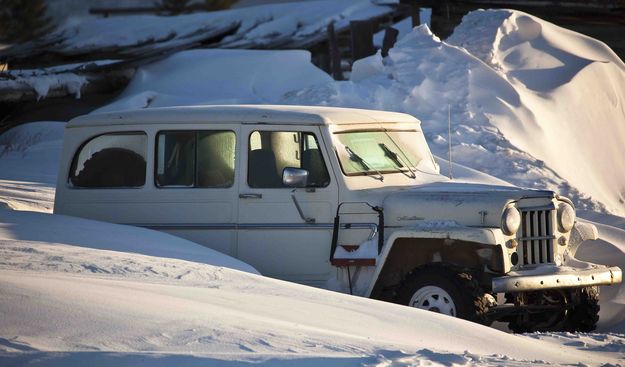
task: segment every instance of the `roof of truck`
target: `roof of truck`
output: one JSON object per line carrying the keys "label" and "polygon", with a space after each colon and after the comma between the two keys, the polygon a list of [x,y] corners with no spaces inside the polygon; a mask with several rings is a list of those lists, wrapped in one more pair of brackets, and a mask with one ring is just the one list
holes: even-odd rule
{"label": "roof of truck", "polygon": [[182,123],[199,123],[203,122],[212,123],[218,122],[265,123],[303,125],[356,124],[390,122],[401,122],[420,123],[417,119],[410,115],[401,113],[372,110],[332,107],[277,105],[203,105],[199,106],[184,106],[168,107],[100,113],[95,113],[78,117],[70,121],[67,128],[89,126]]}

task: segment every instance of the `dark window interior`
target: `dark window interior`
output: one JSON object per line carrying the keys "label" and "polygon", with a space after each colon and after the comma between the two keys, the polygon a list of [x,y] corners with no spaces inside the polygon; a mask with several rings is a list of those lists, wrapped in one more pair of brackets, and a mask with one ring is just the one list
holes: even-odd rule
{"label": "dark window interior", "polygon": [[277,188],[284,187],[282,183],[282,171],[287,167],[306,169],[309,173],[307,187],[324,187],[329,184],[330,178],[316,139],[313,133],[305,132],[271,131],[254,131],[250,136],[248,151],[248,183],[250,187],[259,188]]}
{"label": "dark window interior", "polygon": [[146,169],[146,152],[147,138],[144,133],[116,133],[97,136],[86,143],[79,149],[73,160],[68,182],[74,187],[87,188],[108,188],[137,187],[145,185]]}
{"label": "dark window interior", "polygon": [[231,187],[234,181],[236,135],[231,131],[167,131],[157,134],[156,159],[156,173],[155,177],[156,185],[160,187],[195,187],[200,188],[223,187]]}

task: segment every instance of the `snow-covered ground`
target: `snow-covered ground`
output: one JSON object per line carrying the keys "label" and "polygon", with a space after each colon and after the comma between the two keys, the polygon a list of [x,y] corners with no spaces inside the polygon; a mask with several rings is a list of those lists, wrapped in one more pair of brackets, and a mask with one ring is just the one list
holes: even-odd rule
{"label": "snow-covered ground", "polygon": [[[535,334],[519,336],[440,315],[264,278],[245,264],[189,242],[152,231],[42,213],[20,212],[12,210],[51,211],[64,123],[42,122],[24,125],[0,135],[0,365],[170,365],[373,366],[446,365],[625,364],[625,287],[602,287],[599,334]],[[625,268],[625,161],[621,153],[625,140],[625,66],[605,45],[523,13],[501,10],[473,12],[447,42],[441,42],[424,26],[407,33],[384,60],[377,54],[355,64],[351,81],[336,82],[312,65],[305,51],[196,50],[184,52],[140,69],[117,101],[101,110],[208,103],[291,103],[364,107],[408,112],[421,119],[432,151],[440,157],[447,157],[447,112],[451,109],[453,174],[456,179],[554,189],[575,199],[581,217],[598,224],[602,239],[584,244],[578,254],[583,259]],[[445,159],[437,158],[444,174],[448,168]]]}
{"label": "snow-covered ground", "polygon": [[7,207],[12,209],[51,212],[53,207],[55,187],[63,136],[64,122],[37,122],[22,125],[12,129],[0,135],[0,208]]}
{"label": "snow-covered ground", "polygon": [[231,30],[230,34],[218,42],[218,46],[222,48],[240,47],[261,48],[266,45],[274,44],[279,46],[287,42],[305,41],[326,30],[327,25],[334,21],[336,28],[348,26],[350,21],[366,19],[390,13],[392,9],[384,1],[362,0],[316,0],[318,1],[286,2],[208,12],[201,12],[176,16],[136,15],[105,17],[87,16],[83,13],[67,20],[40,42],[54,42],[56,53],[86,55],[100,53],[107,50],[149,45],[153,49],[165,49],[195,41],[206,40],[213,31]]}
{"label": "snow-covered ground", "polygon": [[147,230],[47,214],[0,210],[0,361],[2,365],[70,366],[89,365],[222,365],[226,366],[255,365],[288,366],[420,365],[431,362],[435,365],[500,365],[571,364],[624,363],[625,338],[618,335],[600,334],[542,334],[518,336],[446,316],[382,302],[359,298],[262,277],[244,264],[207,249],[198,250],[199,246],[177,238]]}

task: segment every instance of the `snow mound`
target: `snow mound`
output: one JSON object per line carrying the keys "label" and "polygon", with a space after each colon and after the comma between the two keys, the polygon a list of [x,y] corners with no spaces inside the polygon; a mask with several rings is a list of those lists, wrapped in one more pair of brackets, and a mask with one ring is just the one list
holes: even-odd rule
{"label": "snow mound", "polygon": [[130,84],[121,95],[117,101],[98,110],[107,111],[167,106],[209,104],[272,103],[278,102],[283,94],[294,89],[298,89],[318,84],[325,84],[333,79],[310,63],[310,53],[306,51],[269,51],[223,50],[212,49],[180,52],[164,60],[139,68]]}
{"label": "snow mound", "polygon": [[497,127],[511,143],[541,161],[577,189],[603,204],[609,212],[623,216],[625,212],[625,160],[622,155],[625,138],[625,65],[609,47],[599,41],[562,28],[525,13],[506,10],[482,10],[469,13],[447,41],[464,48],[490,66],[506,79],[518,94],[523,107],[533,113],[521,115],[518,107],[513,113],[520,118],[512,119],[504,114],[484,112],[493,126]]}
{"label": "snow mound", "polygon": [[619,215],[625,215],[625,161],[620,154],[625,137],[625,66],[611,50],[601,42],[559,27],[521,12],[506,10],[490,10],[469,13],[447,42],[442,42],[432,34],[426,26],[417,27],[397,43],[386,58],[376,55],[358,61],[354,64],[351,81],[333,83],[290,93],[284,102],[382,109],[410,113],[423,121],[423,127],[435,155],[446,156],[448,112],[452,123],[452,155],[456,161],[520,186],[551,189],[572,198],[579,208],[609,212]]}
{"label": "snow mound", "polygon": [[[204,12],[174,16],[136,15],[105,17],[84,16],[72,18],[43,40],[44,44],[54,43],[54,52],[67,55],[101,55],[111,51],[118,51],[121,55],[160,50],[170,50],[182,45],[188,45],[205,41],[216,42],[212,47],[229,48],[262,48],[269,45],[275,47],[288,44],[292,47],[299,42],[306,42],[320,32],[325,32],[327,25],[332,22],[339,28],[348,26],[350,21],[379,16],[391,12],[391,6],[379,5],[377,1],[349,0],[324,0],[322,1],[288,2],[210,12]],[[233,33],[220,40],[210,40],[211,36],[223,33]]]}
{"label": "snow mound", "polygon": [[[134,227],[107,223],[60,215],[6,210],[0,209],[0,242],[3,248],[2,259],[15,261],[20,253],[27,253],[30,260],[23,262],[28,270],[38,270],[37,265],[46,266],[62,267],[66,260],[60,259],[60,264],[56,264],[55,256],[33,257],[37,253],[22,249],[21,242],[69,245],[101,250],[135,253],[154,257],[175,259],[236,269],[247,272],[258,273],[252,267],[231,257],[186,240],[160,232]],[[108,273],[116,271],[109,266],[121,267],[120,263],[113,261],[102,272]],[[45,250],[52,252],[53,248],[49,247]],[[84,252],[75,250],[79,255]]]}
{"label": "snow mound", "polygon": [[[509,364],[529,366],[539,362],[561,364],[605,362],[622,363],[624,339],[615,335],[601,339],[590,335],[579,341],[567,334],[541,334],[539,339],[512,335],[462,320],[430,312],[298,285],[222,267],[227,257],[203,248],[204,257],[186,242],[160,233],[61,216],[0,210],[0,290],[0,365],[117,365],[122,366],[151,365],[247,365],[286,366],[415,365],[424,361],[442,365],[494,365]],[[172,258],[171,247],[192,256],[193,262]],[[150,256],[142,255],[137,249],[150,249]]]}
{"label": "snow mound", "polygon": [[11,129],[0,135],[0,206],[15,209],[49,212],[53,209],[54,191],[62,145],[64,122],[44,121],[24,124]]}
{"label": "snow mound", "polygon": [[[580,247],[576,255],[579,259],[601,264],[607,264],[625,269],[625,228],[619,228],[616,226],[625,224],[625,218],[596,213],[589,213],[585,212],[581,215],[588,220],[581,220],[596,225],[599,232],[599,239],[597,240],[584,242]],[[598,331],[605,332],[612,332],[625,333],[625,283],[618,286],[611,286],[601,287],[600,292],[600,317],[598,325]]]}

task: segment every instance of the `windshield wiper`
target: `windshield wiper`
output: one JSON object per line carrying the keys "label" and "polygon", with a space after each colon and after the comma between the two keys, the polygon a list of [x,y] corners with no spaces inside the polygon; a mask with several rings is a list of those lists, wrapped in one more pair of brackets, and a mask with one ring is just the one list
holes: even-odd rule
{"label": "windshield wiper", "polygon": [[378,143],[379,147],[384,151],[385,156],[392,160],[398,168],[403,168],[404,166],[399,159],[397,153],[396,153],[391,150],[383,143]]}
{"label": "windshield wiper", "polygon": [[[371,171],[372,169],[368,163],[361,157],[357,154],[350,148],[347,146],[345,146],[345,150],[346,150],[349,156],[350,160],[351,160],[357,163],[367,172]],[[376,170],[378,169],[373,169],[379,176],[378,180],[383,181],[384,178],[380,171]]]}
{"label": "windshield wiper", "polygon": [[386,155],[398,165],[398,169],[403,167],[401,161],[404,161],[405,167],[407,167],[410,173],[409,177],[416,179],[416,174],[411,167],[410,161],[407,157],[405,153],[390,135],[386,129],[383,130],[385,134],[401,153],[403,157],[398,156],[395,152],[391,151],[384,143],[380,143],[379,145]]}
{"label": "windshield wiper", "polygon": [[401,170],[402,168],[407,167],[410,173],[411,174],[407,176],[414,179],[416,176],[412,170],[408,165],[405,166],[400,158],[397,153],[394,152],[383,143],[379,143],[380,148],[384,151],[385,156],[386,156],[394,162],[396,166],[400,169],[400,171],[405,173],[405,170]]}

